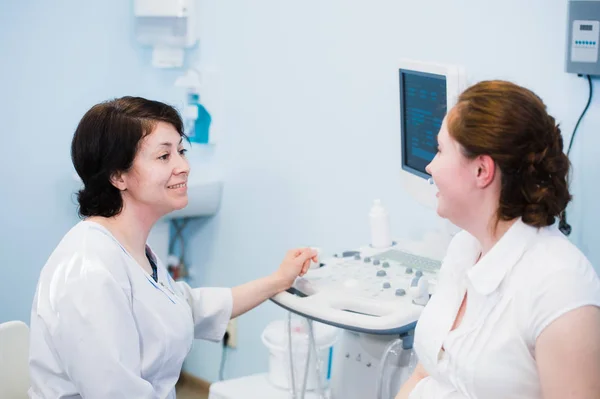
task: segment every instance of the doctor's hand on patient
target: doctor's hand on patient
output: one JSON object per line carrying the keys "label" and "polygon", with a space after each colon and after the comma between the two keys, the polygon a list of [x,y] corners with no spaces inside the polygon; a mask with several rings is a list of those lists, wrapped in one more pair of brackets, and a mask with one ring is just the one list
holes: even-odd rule
{"label": "doctor's hand on patient", "polygon": [[311,261],[318,262],[318,254],[316,250],[309,248],[301,248],[288,251],[284,259],[277,270],[269,276],[258,279],[236,287],[232,288],[233,304],[232,313],[231,317],[234,318],[252,309],[273,296],[290,288],[296,278],[305,274],[310,267]]}

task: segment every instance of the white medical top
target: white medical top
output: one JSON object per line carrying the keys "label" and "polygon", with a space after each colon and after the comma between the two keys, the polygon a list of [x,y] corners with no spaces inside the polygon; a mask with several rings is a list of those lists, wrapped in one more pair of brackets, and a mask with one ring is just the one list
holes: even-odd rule
{"label": "white medical top", "polygon": [[153,280],[111,234],[107,229],[94,222],[81,221],[67,233],[42,269],[32,308],[30,331],[30,348],[31,398],[128,398],[175,398],[175,386],[184,360],[191,348],[193,338],[219,341],[224,334],[232,311],[232,290],[225,288],[191,288],[183,282],[174,282],[160,261],[152,254],[157,265],[158,283]]}
{"label": "white medical top", "polygon": [[[586,257],[555,227],[537,229],[527,225],[519,219],[484,257],[476,263],[481,251],[478,241],[464,230],[455,236],[449,247],[440,272],[436,291],[425,308],[416,327],[414,346],[419,360],[430,376],[420,381],[410,395],[409,399],[453,399],[474,398],[491,399],[542,398],[541,388],[535,360],[535,340],[551,322],[570,310],[586,305],[600,306],[600,280]],[[468,292],[467,306],[462,322],[455,330],[451,330],[465,293]]]}

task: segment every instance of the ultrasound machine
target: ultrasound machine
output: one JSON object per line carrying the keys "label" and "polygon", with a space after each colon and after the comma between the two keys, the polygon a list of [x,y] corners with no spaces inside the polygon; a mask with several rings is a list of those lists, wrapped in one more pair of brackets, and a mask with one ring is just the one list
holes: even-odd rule
{"label": "ultrasound machine", "polygon": [[[344,399],[393,399],[400,387],[411,374],[417,361],[412,346],[415,326],[424,307],[435,290],[438,270],[450,239],[457,230],[445,222],[439,222],[443,227],[417,242],[396,240],[388,248],[375,248],[368,244],[358,248],[351,248],[320,260],[320,265],[295,281],[292,288],[273,297],[272,301],[293,314],[309,320],[339,328],[340,334],[329,363],[320,365],[328,368],[330,379],[323,382],[321,392],[270,392],[266,381],[260,397],[277,398],[302,397]],[[399,130],[401,146],[398,150],[400,181],[407,193],[434,213],[436,205],[435,189],[425,168],[437,152],[437,135],[446,112],[454,105],[459,94],[466,88],[465,74],[461,67],[404,60],[397,65],[397,86],[399,94]],[[240,398],[231,388],[228,392],[225,380],[211,388],[211,399]],[[243,378],[230,384],[244,386]]]}

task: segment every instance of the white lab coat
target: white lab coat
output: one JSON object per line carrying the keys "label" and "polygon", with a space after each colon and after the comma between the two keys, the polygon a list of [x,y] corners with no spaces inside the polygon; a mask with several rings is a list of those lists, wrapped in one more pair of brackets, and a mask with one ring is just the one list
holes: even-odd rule
{"label": "white lab coat", "polygon": [[158,284],[136,262],[107,229],[94,222],[82,221],[69,231],[55,250],[42,270],[32,307],[30,341],[31,398],[57,399],[64,398],[145,398],[175,398],[175,386],[185,357],[190,351],[193,338],[219,341],[224,334],[232,311],[232,290],[225,288],[209,288],[191,289],[186,283],[173,281],[161,262],[157,260]]}
{"label": "white lab coat", "polygon": [[[451,243],[439,274],[437,290],[422,313],[416,328],[414,346],[419,360],[430,375],[419,382],[410,395],[410,399],[455,399],[478,398],[493,399],[542,398],[542,393],[535,358],[536,339],[550,323],[569,311],[585,305],[600,306],[600,280],[586,257],[554,226],[538,229],[529,226],[519,219],[483,258],[476,262],[481,250],[478,240],[466,232],[458,233]],[[461,323],[455,330],[450,331],[466,291],[468,295],[466,310]]]}

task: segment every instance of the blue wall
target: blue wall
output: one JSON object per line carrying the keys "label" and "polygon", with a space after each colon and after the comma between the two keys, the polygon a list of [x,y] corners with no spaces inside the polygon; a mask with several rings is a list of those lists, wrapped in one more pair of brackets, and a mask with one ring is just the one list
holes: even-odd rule
{"label": "blue wall", "polygon": [[[534,89],[561,123],[567,140],[587,97],[586,81],[563,72],[567,1],[559,0],[485,2],[477,0],[385,1],[346,0],[287,2],[275,0],[218,2],[202,0],[200,51],[193,54],[196,68],[216,67],[221,79],[217,89],[223,96],[222,133],[215,148],[196,148],[189,154],[193,164],[208,163],[225,177],[223,204],[217,217],[196,221],[187,229],[192,284],[233,286],[274,271],[288,248],[314,244],[329,252],[355,247],[369,241],[367,212],[374,198],[381,198],[390,211],[396,238],[418,237],[436,224],[437,218],[406,195],[399,181],[396,64],[401,57],[464,65],[471,83],[490,78],[508,79]],[[74,188],[68,147],[75,127],[82,114],[95,102],[126,94],[141,95],[173,103],[181,100],[171,85],[180,71],[159,71],[150,67],[150,53],[136,45],[132,32],[131,1],[84,2],[72,0],[51,3],[26,0],[0,3],[0,112],[4,150],[0,162],[0,177],[4,185],[0,202],[0,248],[3,276],[0,282],[0,321],[15,319],[27,320],[39,270],[64,233],[76,222],[71,193]],[[598,103],[595,99],[579,131],[573,154],[575,200],[572,205],[573,241],[582,248],[597,267],[600,263],[597,227],[600,217],[595,208],[600,170],[594,151],[600,144]],[[268,322],[285,314],[269,302],[239,319],[238,348],[229,354],[225,375],[231,378],[267,369],[267,354],[259,335]],[[216,380],[220,357],[220,345],[198,341],[186,364],[188,370],[208,380]]]}
{"label": "blue wall", "polygon": [[[566,0],[484,2],[479,0],[441,1],[350,1],[346,0],[287,2],[270,0],[240,1],[204,2],[202,52],[198,66],[215,65],[221,73],[226,127],[213,157],[226,176],[222,209],[215,219],[199,222],[190,232],[190,258],[197,283],[208,285],[234,285],[274,271],[287,248],[302,245],[317,245],[330,252],[367,243],[369,236],[367,214],[373,198],[381,198],[392,214],[393,231],[397,237],[418,237],[435,223],[435,217],[408,197],[399,180],[398,93],[396,83],[396,64],[400,57],[464,65],[471,83],[490,78],[508,79],[531,88],[545,100],[551,113],[560,121],[567,141],[587,98],[587,81],[563,72],[567,10]],[[573,152],[575,200],[569,216],[575,230],[572,237],[598,267],[600,260],[597,227],[600,216],[595,208],[600,170],[597,158],[593,153],[600,143],[598,103],[595,99],[580,129]],[[260,341],[260,334],[268,322],[285,314],[269,303],[239,318],[239,347],[227,355],[226,378],[267,370],[267,350]],[[198,341],[186,365],[191,372],[216,381],[221,348],[217,345]]]}
{"label": "blue wall", "polygon": [[2,278],[0,282],[0,322],[15,319],[29,321],[29,312],[39,272],[51,252],[68,229],[78,221],[72,193],[77,187],[70,158],[70,142],[78,121],[93,104],[114,97],[125,95],[139,95],[175,102],[172,85],[176,72],[157,71],[150,66],[150,52],[138,46],[133,37],[132,2],[119,0],[96,2],[69,0],[50,2],[24,0],[0,2],[0,114],[3,149],[0,159],[0,180],[3,186],[0,202],[0,246]]}

